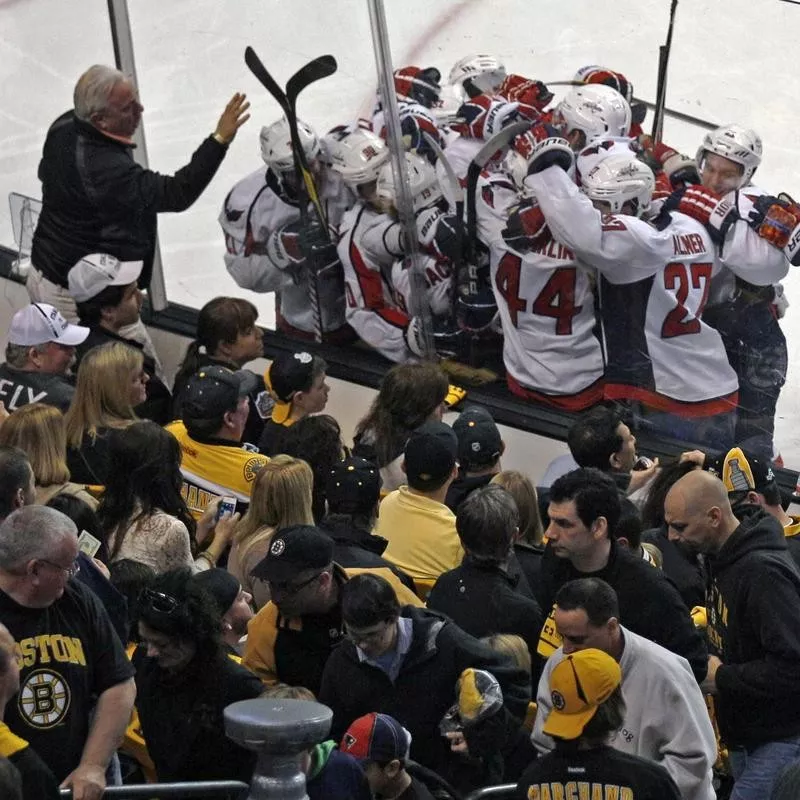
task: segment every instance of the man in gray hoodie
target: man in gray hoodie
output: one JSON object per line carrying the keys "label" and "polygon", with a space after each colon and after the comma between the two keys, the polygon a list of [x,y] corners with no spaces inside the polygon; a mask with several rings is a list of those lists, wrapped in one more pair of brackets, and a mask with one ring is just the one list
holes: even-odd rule
{"label": "man in gray hoodie", "polygon": [[712,768],[717,755],[715,736],[702,694],[687,660],[620,625],[617,595],[610,585],[598,578],[585,578],[567,582],[556,595],[555,624],[564,642],[547,661],[539,683],[537,700],[538,708],[532,741],[541,754],[553,750],[553,740],[542,731],[552,707],[549,685],[550,673],[566,655],[588,648],[598,648],[619,661],[622,674],[622,692],[626,707],[624,724],[609,743],[615,749],[651,760],[663,766],[679,787],[683,800],[714,800],[715,794],[712,783]]}

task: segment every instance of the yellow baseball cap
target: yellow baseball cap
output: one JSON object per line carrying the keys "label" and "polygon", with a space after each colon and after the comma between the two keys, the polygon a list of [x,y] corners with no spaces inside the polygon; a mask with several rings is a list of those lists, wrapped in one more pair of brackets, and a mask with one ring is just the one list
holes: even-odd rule
{"label": "yellow baseball cap", "polygon": [[552,709],[543,726],[543,732],[548,735],[567,740],[574,740],[581,736],[586,725],[592,718],[599,707],[621,683],[621,671],[618,663],[611,656],[597,649],[586,649],[567,656],[552,670],[549,682],[550,686]]}

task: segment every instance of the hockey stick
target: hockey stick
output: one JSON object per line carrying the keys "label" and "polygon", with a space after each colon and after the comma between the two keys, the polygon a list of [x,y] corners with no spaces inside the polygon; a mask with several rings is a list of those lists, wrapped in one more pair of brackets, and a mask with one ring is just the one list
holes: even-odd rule
{"label": "hockey stick", "polygon": [[477,237],[477,222],[476,193],[478,180],[482,171],[497,151],[506,148],[515,137],[530,128],[532,124],[530,121],[521,120],[513,123],[500,131],[488,140],[473,158],[468,168],[467,174],[466,197],[467,225],[466,259],[468,263],[473,260],[474,248]]}
{"label": "hockey stick", "polygon": [[423,132],[423,135],[444,169],[450,194],[453,198],[455,206],[455,219],[454,223],[456,240],[456,252],[459,258],[454,265],[455,284],[453,294],[451,317],[452,323],[456,322],[456,302],[459,290],[458,280],[462,273],[465,259],[464,252],[464,192],[459,179],[441,147],[434,137],[427,132]]}
{"label": "hockey stick", "polygon": [[[309,229],[308,202],[312,203],[325,236],[330,240],[327,221],[300,138],[297,124],[296,105],[297,99],[301,91],[310,84],[335,72],[337,65],[333,56],[321,56],[302,67],[289,79],[285,93],[265,67],[253,49],[248,46],[245,51],[245,62],[252,73],[275,99],[281,107],[289,125],[295,170],[298,180],[300,218],[303,229]],[[312,274],[309,283],[309,297],[312,308],[315,342],[323,342],[323,329],[319,299],[319,280],[318,265],[310,264]]]}
{"label": "hockey stick", "polygon": [[666,88],[668,65],[670,56],[675,18],[678,0],[672,0],[670,10],[670,17],[666,41],[659,51],[659,62],[656,99],[652,132],[652,137],[655,142],[660,142],[663,135],[663,127],[666,98]]}

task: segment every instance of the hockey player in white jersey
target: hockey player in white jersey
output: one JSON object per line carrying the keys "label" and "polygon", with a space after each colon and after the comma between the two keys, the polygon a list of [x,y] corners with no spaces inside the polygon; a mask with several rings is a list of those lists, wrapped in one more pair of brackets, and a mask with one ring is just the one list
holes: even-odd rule
{"label": "hockey player in white jersey", "polygon": [[689,187],[669,198],[665,204],[694,217],[706,225],[718,243],[721,262],[726,267],[714,281],[705,317],[721,334],[731,363],[738,375],[740,384],[736,439],[767,461],[773,457],[774,415],[779,394],[785,380],[788,361],[786,342],[778,321],[785,306],[780,280],[787,274],[790,260],[800,263],[800,257],[787,248],[794,229],[800,234],[800,208],[767,195],[751,183],[762,157],[762,141],[756,132],[738,125],[726,125],[706,134],[696,156],[702,184]]}
{"label": "hockey player in white jersey", "polygon": [[[302,229],[297,179],[295,172],[288,124],[284,118],[260,130],[261,153],[267,169],[261,168],[237,183],[226,196],[219,219],[226,241],[225,265],[239,286],[257,292],[276,292],[277,328],[300,339],[313,339],[315,329],[314,312],[309,297],[310,280],[316,283],[323,335],[327,341],[349,341],[353,334],[346,325],[341,267],[336,256],[335,234],[343,213],[353,202],[353,196],[336,174],[325,168],[320,161],[320,145],[318,137],[310,126],[298,120],[300,139],[316,180],[320,197],[335,243],[327,246],[327,238],[317,226]],[[316,249],[314,271],[306,257],[312,248]]]}
{"label": "hockey player in white jersey", "polygon": [[640,217],[648,211],[655,183],[652,171],[632,154],[613,155],[594,165],[582,178],[582,193],[566,173],[574,157],[567,142],[560,138],[542,141],[532,155],[526,185],[534,192],[549,226],[557,238],[600,273],[598,288],[607,364],[604,394],[606,399],[638,403],[642,423],[657,433],[698,443],[719,444],[733,440],[738,383],[736,374],[728,363],[720,335],[702,320],[712,277],[721,269],[714,243],[705,227],[683,214],[664,211],[651,222]]}
{"label": "hockey player in white jersey", "polygon": [[[402,269],[402,247],[399,240],[399,226],[387,211],[394,198],[388,149],[382,139],[370,132],[358,129],[325,143],[332,167],[356,193],[359,199],[342,218],[338,251],[344,271],[347,321],[363,341],[394,362],[399,363],[424,356],[421,321],[408,315],[408,284]],[[427,205],[441,197],[432,167],[421,157],[408,153],[412,193],[421,213],[425,213]],[[441,267],[435,258],[425,256],[426,271],[433,293],[446,291],[448,275],[440,276]],[[426,216],[419,220],[423,224],[430,218]]]}

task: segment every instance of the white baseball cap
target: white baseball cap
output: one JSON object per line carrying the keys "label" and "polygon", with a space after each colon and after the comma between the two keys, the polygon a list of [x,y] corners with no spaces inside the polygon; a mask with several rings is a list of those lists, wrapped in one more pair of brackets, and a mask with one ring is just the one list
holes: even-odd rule
{"label": "white baseball cap", "polygon": [[110,286],[121,286],[130,284],[138,280],[143,267],[143,261],[133,261],[123,262],[108,254],[96,253],[85,256],[72,267],[68,274],[68,282],[69,292],[77,302],[85,302],[90,300]]}
{"label": "white baseball cap", "polygon": [[56,308],[51,305],[43,303],[33,303],[16,312],[12,320],[8,336],[9,343],[21,346],[34,346],[50,342],[68,346],[76,346],[84,342],[90,333],[89,328],[68,323]]}

